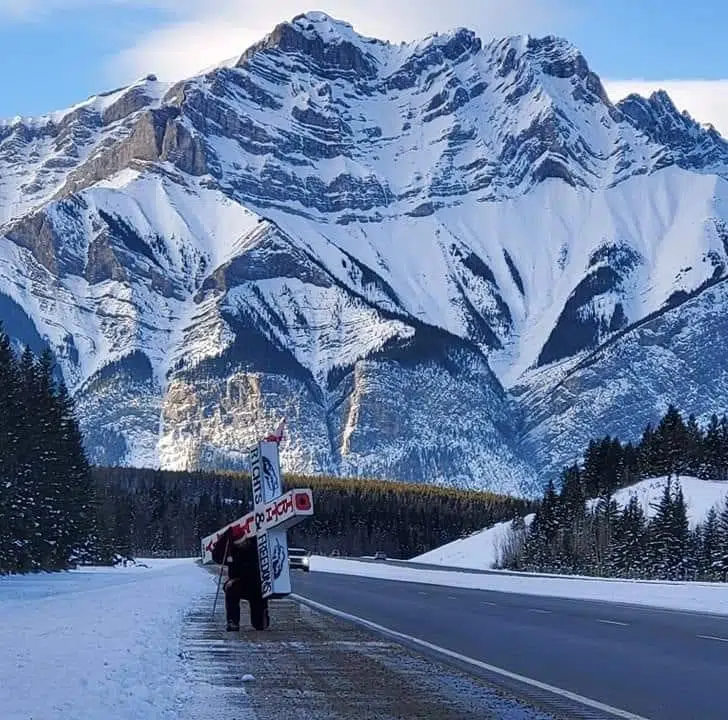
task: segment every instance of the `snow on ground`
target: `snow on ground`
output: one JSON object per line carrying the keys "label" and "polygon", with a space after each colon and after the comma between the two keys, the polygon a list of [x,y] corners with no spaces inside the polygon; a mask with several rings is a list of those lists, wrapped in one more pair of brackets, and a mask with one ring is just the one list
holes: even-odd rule
{"label": "snow on ground", "polygon": [[215,593],[210,577],[191,560],[162,561],[154,560],[123,568],[89,568],[67,573],[0,577],[0,718],[10,720],[181,720],[193,686],[187,681],[179,650],[183,616],[194,598]]}
{"label": "snow on ground", "polygon": [[[704,521],[710,509],[715,506],[719,513],[728,495],[728,482],[710,481],[687,476],[678,478],[684,495],[687,508],[687,515],[691,528]],[[631,497],[636,496],[639,500],[642,507],[648,517],[653,517],[667,481],[667,477],[658,477],[644,480],[616,492],[614,498],[619,507],[623,507],[628,504]]]}
{"label": "snow on ground", "polygon": [[[493,568],[500,561],[502,549],[510,534],[511,521],[498,523],[491,527],[454,541],[416,557],[411,561],[421,563],[429,563],[452,567],[484,570]],[[525,517],[525,522],[528,527],[534,517],[533,513]]]}
{"label": "snow on ground", "polygon": [[325,572],[425,584],[552,597],[632,604],[677,610],[712,613],[728,616],[728,584],[714,583],[614,580],[566,576],[527,575],[502,572],[478,574],[448,570],[435,570],[412,568],[406,566],[363,562],[314,556],[310,566],[312,572]]}

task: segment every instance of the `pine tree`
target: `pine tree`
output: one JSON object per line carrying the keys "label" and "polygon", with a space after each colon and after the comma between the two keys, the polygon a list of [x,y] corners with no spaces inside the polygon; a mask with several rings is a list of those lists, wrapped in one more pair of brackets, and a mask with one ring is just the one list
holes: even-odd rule
{"label": "pine tree", "polygon": [[36,519],[39,525],[34,536],[34,562],[44,569],[63,569],[67,564],[67,552],[63,539],[65,526],[67,521],[64,504],[67,489],[62,464],[65,460],[64,449],[59,441],[58,415],[54,391],[52,354],[47,349],[34,365],[32,405],[28,407],[34,428],[35,451],[31,460],[33,471],[33,482],[36,488],[38,512]]}
{"label": "pine tree", "polygon": [[704,470],[706,449],[705,448],[705,439],[694,414],[690,414],[685,429],[685,443],[686,447],[685,470],[688,474],[694,477],[706,477]]}
{"label": "pine tree", "polygon": [[717,415],[713,414],[710,420],[706,431],[704,443],[704,470],[701,476],[708,479],[717,480],[721,479],[721,471],[723,451],[722,448],[720,426]]}
{"label": "pine tree", "polygon": [[553,543],[560,525],[559,506],[559,500],[553,480],[549,480],[546,490],[541,508],[540,521],[544,530],[545,536],[549,544]]}
{"label": "pine tree", "polygon": [[630,578],[642,578],[645,574],[645,556],[647,545],[647,525],[644,511],[636,496],[632,496],[622,512],[616,526],[612,556],[613,565],[618,575]]}
{"label": "pine tree", "polygon": [[672,481],[668,475],[661,498],[657,506],[655,515],[649,525],[648,552],[652,576],[662,579],[668,578],[670,573],[670,564],[671,530],[673,522],[672,501]]}
{"label": "pine tree", "polygon": [[725,502],[718,521],[719,529],[719,547],[716,553],[716,558],[713,564],[713,571],[717,578],[723,581],[728,581],[728,496],[726,496]]}
{"label": "pine tree", "polygon": [[658,425],[655,434],[657,453],[657,468],[658,474],[684,474],[687,464],[687,430],[681,414],[674,405],[670,405],[665,415]]}
{"label": "pine tree", "polygon": [[21,499],[19,511],[20,515],[18,524],[14,531],[15,562],[13,570],[20,572],[41,569],[47,548],[42,531],[43,509],[43,491],[40,480],[41,473],[37,467],[37,459],[43,456],[42,437],[34,418],[36,412],[42,401],[36,384],[37,376],[35,359],[30,348],[26,346],[20,358],[18,366],[18,375],[21,405],[17,428],[21,439],[18,447],[17,464],[17,482]]}
{"label": "pine tree", "polygon": [[592,515],[593,529],[593,546],[591,556],[595,573],[600,576],[609,576],[614,571],[610,560],[612,545],[613,535],[619,515],[617,503],[610,496],[599,498]]}
{"label": "pine tree", "polygon": [[655,470],[658,466],[658,452],[657,441],[654,430],[651,425],[648,424],[643,432],[641,439],[638,445],[637,452],[640,477],[642,478],[650,477],[661,474]]}
{"label": "pine tree", "polygon": [[20,385],[17,365],[8,337],[3,331],[0,324],[0,394],[3,404],[3,411],[0,415],[0,574],[6,573],[16,568],[16,558],[14,540],[20,536],[23,520],[23,501],[18,472],[18,458],[21,439],[20,432],[21,422]]}
{"label": "pine tree", "polygon": [[93,562],[108,563],[111,559],[102,544],[97,519],[96,495],[83,443],[83,438],[75,414],[74,404],[62,382],[58,387],[56,401],[59,445],[62,461],[62,474],[65,490],[63,506],[66,531],[63,535],[67,556],[67,561],[89,563]]}
{"label": "pine tree", "polygon": [[687,509],[681,484],[678,479],[675,485],[674,496],[671,509],[671,544],[669,555],[671,562],[671,572],[673,577],[685,579],[689,576],[692,564],[693,553],[689,543],[690,539],[689,524],[687,517]]}
{"label": "pine tree", "polygon": [[719,434],[720,456],[718,462],[718,479],[722,481],[728,481],[728,418],[724,413],[719,423]]}
{"label": "pine tree", "polygon": [[632,442],[628,442],[623,449],[624,478],[623,481],[624,486],[632,485],[639,480],[639,454],[638,449],[634,446]]}
{"label": "pine tree", "polygon": [[710,580],[717,579],[719,574],[719,567],[721,539],[720,534],[719,517],[716,508],[712,507],[709,511],[703,524],[700,528],[700,547],[698,559],[698,567],[700,576],[706,580]]}
{"label": "pine tree", "polygon": [[586,497],[595,498],[599,496],[602,483],[601,479],[604,472],[604,459],[602,451],[602,445],[595,440],[591,440],[584,454],[582,476]]}
{"label": "pine tree", "polygon": [[580,470],[578,465],[574,465],[562,472],[561,487],[559,499],[563,520],[565,524],[569,524],[576,518],[583,516],[585,503],[585,498],[584,487]]}
{"label": "pine tree", "polygon": [[650,524],[650,539],[648,547],[654,574],[657,578],[668,579],[685,578],[689,573],[690,548],[689,544],[690,536],[686,505],[679,480],[673,482],[669,475],[656,511],[656,515]]}
{"label": "pine tree", "polygon": [[607,437],[604,442],[605,470],[600,495],[605,498],[610,498],[618,488],[622,485],[625,476],[624,457],[624,453],[621,444],[617,438],[611,438]]}

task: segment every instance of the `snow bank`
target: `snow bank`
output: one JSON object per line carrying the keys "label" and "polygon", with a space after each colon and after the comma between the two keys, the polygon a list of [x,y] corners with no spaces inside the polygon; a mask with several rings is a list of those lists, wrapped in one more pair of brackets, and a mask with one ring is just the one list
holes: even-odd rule
{"label": "snow bank", "polygon": [[173,558],[169,559],[149,558],[137,558],[134,560],[128,561],[126,565],[120,564],[113,567],[103,566],[83,566],[69,572],[76,574],[101,573],[125,573],[136,572],[140,573],[147,572],[151,570],[162,570],[181,565],[189,565],[190,562],[194,562],[198,558]]}
{"label": "snow bank", "polygon": [[617,580],[518,574],[495,572],[484,574],[465,573],[454,570],[426,570],[386,564],[369,563],[313,556],[311,560],[311,572],[325,572],[407,582],[520,594],[633,604],[677,610],[713,613],[728,616],[728,584]]}
{"label": "snow bank", "polygon": [[[412,562],[436,564],[452,567],[486,570],[492,568],[500,561],[503,547],[509,537],[511,526],[511,521],[500,523],[464,538],[459,539],[416,557]],[[532,522],[534,515],[530,514],[524,519],[527,526]]]}
{"label": "snow bank", "polygon": [[145,561],[145,565],[123,568],[86,568],[70,573],[0,578],[0,716],[5,720],[140,720],[179,720],[184,717],[184,706],[191,692],[178,651],[184,611],[195,597],[211,593],[211,579],[190,560],[178,561]]}

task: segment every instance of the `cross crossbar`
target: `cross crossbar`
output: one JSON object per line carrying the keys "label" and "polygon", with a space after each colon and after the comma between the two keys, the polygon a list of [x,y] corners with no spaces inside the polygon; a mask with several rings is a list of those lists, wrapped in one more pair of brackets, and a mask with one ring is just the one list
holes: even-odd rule
{"label": "cross crossbar", "polygon": [[[303,521],[314,514],[312,490],[308,489],[294,489],[270,502],[265,505],[265,522],[268,529],[274,529],[287,530]],[[238,528],[242,534],[233,543],[239,545],[256,535],[255,511],[252,511],[225,526],[202,540],[202,561],[207,564],[213,562],[211,552],[214,543],[230,528]]]}

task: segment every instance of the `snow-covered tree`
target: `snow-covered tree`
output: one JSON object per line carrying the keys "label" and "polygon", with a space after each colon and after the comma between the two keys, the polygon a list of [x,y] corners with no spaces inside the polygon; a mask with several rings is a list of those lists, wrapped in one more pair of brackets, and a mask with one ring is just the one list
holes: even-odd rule
{"label": "snow-covered tree", "polygon": [[48,350],[37,360],[27,346],[19,359],[15,357],[7,337],[0,329],[0,393],[5,403],[0,417],[0,572],[22,572],[36,570],[56,570],[68,567],[75,557],[98,558],[94,538],[95,508],[89,466],[84,452],[81,434],[73,414],[73,407],[64,388],[55,382],[53,357]]}
{"label": "snow-covered tree", "polygon": [[647,525],[644,511],[637,497],[632,496],[620,515],[615,529],[613,546],[610,553],[611,565],[615,574],[625,577],[634,578],[644,577],[646,573]]}

